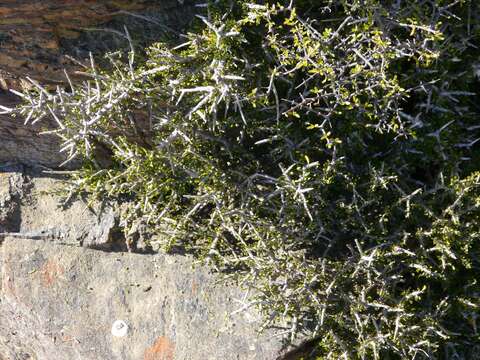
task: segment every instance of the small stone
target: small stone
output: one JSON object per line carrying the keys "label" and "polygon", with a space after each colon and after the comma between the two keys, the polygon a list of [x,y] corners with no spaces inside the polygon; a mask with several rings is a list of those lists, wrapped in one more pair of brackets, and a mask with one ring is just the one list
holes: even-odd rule
{"label": "small stone", "polygon": [[118,337],[123,337],[127,335],[129,328],[127,324],[122,320],[117,320],[113,323],[112,327],[111,332],[113,336]]}

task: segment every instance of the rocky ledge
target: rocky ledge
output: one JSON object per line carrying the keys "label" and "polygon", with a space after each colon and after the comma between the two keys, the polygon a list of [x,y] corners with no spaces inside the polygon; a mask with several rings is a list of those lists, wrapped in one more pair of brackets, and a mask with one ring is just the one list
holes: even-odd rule
{"label": "rocky ledge", "polygon": [[62,206],[62,196],[56,193],[65,187],[64,180],[41,172],[9,166],[0,175],[0,326],[0,360],[48,359],[53,360],[142,359],[146,360],[265,359],[276,359],[282,351],[281,340],[268,331],[259,335],[259,315],[253,310],[241,310],[244,292],[234,285],[222,282],[205,267],[195,265],[189,256],[157,254],[142,254],[119,251],[115,211],[111,208],[89,207],[81,200],[72,201],[68,206]]}

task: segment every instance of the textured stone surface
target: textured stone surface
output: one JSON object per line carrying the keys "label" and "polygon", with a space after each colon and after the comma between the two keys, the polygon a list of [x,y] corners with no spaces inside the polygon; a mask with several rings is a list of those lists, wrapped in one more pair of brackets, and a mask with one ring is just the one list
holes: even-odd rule
{"label": "textured stone surface", "polygon": [[12,169],[18,172],[0,172],[0,232],[9,234],[13,236],[46,240],[52,243],[79,246],[112,251],[127,249],[122,243],[122,238],[118,236],[117,215],[113,208],[99,204],[93,204],[88,206],[86,202],[79,200],[63,205],[66,196],[60,192],[66,188],[65,181],[60,179],[47,176],[38,171],[29,171],[23,172],[23,166],[17,166]]}
{"label": "textured stone surface", "polygon": [[[189,19],[184,15],[193,1],[161,0],[41,0],[3,0],[0,4],[0,88],[16,86],[16,79],[28,76],[35,78],[43,83],[56,83],[65,81],[63,71],[64,67],[70,70],[76,69],[75,63],[67,56],[72,56],[80,60],[91,51],[97,50],[98,46],[103,47],[106,40],[102,33],[98,33],[99,29],[113,30],[108,26],[99,25],[110,22],[129,13],[143,13],[160,18],[162,23],[177,27]],[[132,19],[125,18],[122,22],[129,26]],[[93,36],[85,36],[86,33],[93,33]]]}
{"label": "textured stone surface", "polygon": [[19,202],[23,186],[23,178],[22,174],[17,172],[18,173],[0,173],[0,232],[16,231],[19,227],[20,213],[20,206]]}
{"label": "textured stone surface", "polygon": [[[59,146],[58,138],[53,135],[39,135],[41,127],[29,125],[25,126],[23,120],[0,114],[0,163],[15,162],[19,162],[25,164],[38,165],[40,164],[49,167],[57,167],[66,160],[65,156],[58,152]],[[9,107],[13,107],[18,103],[18,99],[11,95],[0,90],[0,105]],[[48,128],[48,122],[41,125]],[[75,166],[74,163],[69,166]]]}
{"label": "textured stone surface", "polygon": [[[16,238],[6,238],[0,248],[0,358],[12,359],[92,359],[194,360],[215,359],[221,360],[238,359],[275,359],[280,346],[278,340],[266,334],[258,336],[255,331],[258,327],[255,315],[240,313],[230,316],[241,305],[234,299],[241,299],[242,293],[232,286],[215,284],[215,278],[204,268],[192,268],[190,259],[178,256],[144,255],[125,253],[106,253],[69,246],[53,245],[45,241]],[[122,320],[129,326],[125,337],[114,337],[110,331],[115,320]]]}
{"label": "textured stone surface", "polygon": [[[193,267],[191,257],[177,255],[125,253],[114,209],[98,204],[89,207],[81,200],[71,201],[67,207],[61,205],[63,197],[57,192],[65,187],[65,180],[52,177],[37,171],[25,170],[22,166],[3,167],[10,172],[0,172],[0,295],[0,360],[71,360],[75,359],[88,360],[106,359],[181,360],[276,359],[282,348],[280,340],[269,331],[259,336],[259,316],[252,310],[235,312],[242,307],[243,292],[232,284],[226,285],[204,267]],[[127,323],[128,331],[124,337],[112,336],[112,325],[117,319]]]}
{"label": "textured stone surface", "polygon": [[[127,28],[135,46],[142,47],[161,38],[167,38],[183,28],[193,17],[193,0],[41,0],[2,0],[0,4],[0,105],[12,107],[19,101],[6,90],[31,85],[24,79],[29,76],[46,86],[66,84],[65,69],[73,81],[81,80],[81,75],[76,74],[78,70],[84,70],[81,64],[89,64],[89,52],[93,53],[97,63],[101,63],[102,56],[105,52],[129,48],[129,42],[125,34]],[[23,119],[0,115],[0,163],[11,161],[34,165],[42,165],[53,168],[57,167],[67,158],[58,152],[58,138],[53,135],[40,135],[39,131],[51,129],[47,120],[36,126],[23,126]],[[76,167],[76,163],[70,163],[68,167]]]}

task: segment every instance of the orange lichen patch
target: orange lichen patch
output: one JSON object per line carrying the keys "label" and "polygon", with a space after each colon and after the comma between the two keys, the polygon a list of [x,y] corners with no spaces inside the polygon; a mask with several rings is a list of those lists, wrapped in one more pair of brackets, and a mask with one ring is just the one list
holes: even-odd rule
{"label": "orange lichen patch", "polygon": [[175,344],[166,337],[160,336],[155,342],[153,346],[145,350],[144,356],[144,360],[174,360]]}
{"label": "orange lichen patch", "polygon": [[194,280],[193,280],[191,285],[191,289],[192,295],[196,296],[195,295],[197,294],[198,286],[197,282]]}
{"label": "orange lichen patch", "polygon": [[14,287],[13,279],[11,277],[7,277],[5,280],[5,293],[14,297],[16,297],[16,293]]}
{"label": "orange lichen patch", "polygon": [[10,295],[14,297],[16,297],[16,293],[14,287],[14,281],[11,275],[12,274],[10,266],[7,262],[3,269],[4,275],[4,276],[1,280],[3,281],[0,285],[0,290],[3,290],[5,295]]}
{"label": "orange lichen patch", "polygon": [[41,269],[40,273],[41,277],[41,281],[44,286],[49,287],[53,285],[53,284],[58,278],[60,276],[64,273],[63,269],[59,264],[52,260],[48,260],[43,266]]}
{"label": "orange lichen patch", "polygon": [[73,337],[68,335],[64,335],[61,337],[61,341],[64,342],[69,342],[73,341]]}

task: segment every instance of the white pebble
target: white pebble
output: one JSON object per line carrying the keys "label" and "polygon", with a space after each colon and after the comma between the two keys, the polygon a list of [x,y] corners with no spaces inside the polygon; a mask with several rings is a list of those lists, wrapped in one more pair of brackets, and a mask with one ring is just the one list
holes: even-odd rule
{"label": "white pebble", "polygon": [[112,327],[111,332],[113,336],[118,337],[124,337],[128,332],[128,325],[122,320],[117,320],[113,323]]}

